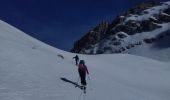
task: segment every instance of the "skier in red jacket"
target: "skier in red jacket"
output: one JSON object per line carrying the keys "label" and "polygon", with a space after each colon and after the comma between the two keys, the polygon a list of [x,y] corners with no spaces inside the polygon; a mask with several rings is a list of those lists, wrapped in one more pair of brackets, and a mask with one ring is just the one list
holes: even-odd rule
{"label": "skier in red jacket", "polygon": [[86,86],[87,82],[86,84],[86,73],[89,74],[87,67],[85,64],[84,60],[80,60],[78,68],[79,75],[81,80],[81,84],[84,86]]}

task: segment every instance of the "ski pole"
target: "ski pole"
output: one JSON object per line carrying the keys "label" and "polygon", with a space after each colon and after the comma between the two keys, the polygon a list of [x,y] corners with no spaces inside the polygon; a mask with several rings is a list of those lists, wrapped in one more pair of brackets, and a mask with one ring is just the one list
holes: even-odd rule
{"label": "ski pole", "polygon": [[91,80],[89,75],[88,74],[88,79]]}
{"label": "ski pole", "polygon": [[89,84],[90,90],[94,90],[92,88],[92,84],[90,76],[88,74]]}

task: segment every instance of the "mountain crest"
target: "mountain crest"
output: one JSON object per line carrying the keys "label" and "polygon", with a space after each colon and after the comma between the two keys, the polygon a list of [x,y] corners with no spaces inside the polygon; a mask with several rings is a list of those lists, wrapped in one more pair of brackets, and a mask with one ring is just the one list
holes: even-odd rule
{"label": "mountain crest", "polygon": [[85,48],[90,48],[95,44],[100,41],[104,38],[107,32],[109,24],[108,22],[102,22],[102,23],[98,25],[98,26],[91,30],[84,36],[79,40],[76,42],[75,41],[74,47],[76,47],[76,49],[73,49],[70,51],[75,52],[81,52],[82,48],[87,47]]}
{"label": "mountain crest", "polygon": [[[165,35],[165,34],[169,34],[170,26],[170,2],[159,3],[153,2],[149,2],[147,3],[142,3],[128,10],[115,18],[110,24],[107,22],[103,22],[93,29],[89,31],[86,35],[79,40],[75,42],[74,47],[72,50],[72,52],[87,54],[93,54],[114,53],[127,53],[141,55],[143,56],[141,48],[144,49],[148,49],[143,51],[153,52],[151,51],[153,50],[147,50],[154,47],[155,43],[162,42],[163,40],[161,39],[169,38],[169,35]],[[155,53],[161,51],[158,49],[154,49]],[[166,38],[161,38],[164,37]],[[160,40],[162,41],[157,41]],[[160,47],[155,47],[158,48]],[[146,56],[148,55],[143,55]]]}

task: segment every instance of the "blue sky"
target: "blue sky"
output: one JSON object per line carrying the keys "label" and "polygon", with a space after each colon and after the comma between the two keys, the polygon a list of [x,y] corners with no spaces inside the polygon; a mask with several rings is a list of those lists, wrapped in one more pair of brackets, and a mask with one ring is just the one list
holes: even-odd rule
{"label": "blue sky", "polygon": [[[0,19],[14,26],[28,34],[42,41],[60,49],[62,49],[68,51],[73,47],[74,41],[78,40],[81,37],[91,29],[103,21],[112,21],[116,15],[117,16],[120,13],[127,10],[129,8],[141,2],[148,1],[150,0],[1,0],[0,7]],[[154,0],[157,1],[168,1],[166,0]]]}

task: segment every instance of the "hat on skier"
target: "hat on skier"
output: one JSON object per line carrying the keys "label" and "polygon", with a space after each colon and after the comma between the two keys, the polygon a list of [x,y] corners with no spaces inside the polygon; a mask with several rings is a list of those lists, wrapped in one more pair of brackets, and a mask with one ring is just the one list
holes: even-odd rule
{"label": "hat on skier", "polygon": [[84,60],[80,60],[79,64],[85,64],[85,61]]}

